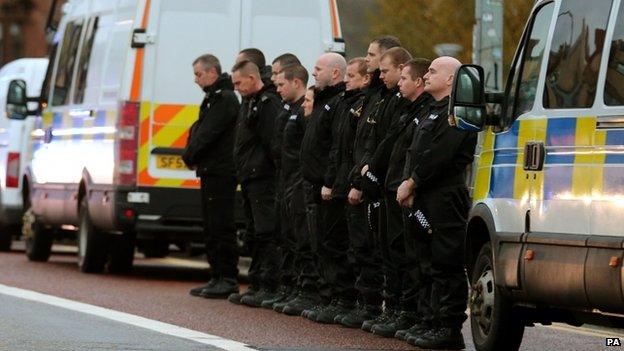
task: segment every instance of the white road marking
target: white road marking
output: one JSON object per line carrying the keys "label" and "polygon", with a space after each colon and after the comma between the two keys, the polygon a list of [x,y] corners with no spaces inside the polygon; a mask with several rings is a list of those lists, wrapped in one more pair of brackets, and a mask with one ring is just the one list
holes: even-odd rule
{"label": "white road marking", "polygon": [[559,323],[555,323],[549,326],[537,325],[544,328],[575,333],[589,336],[606,337],[615,337],[624,338],[624,333],[621,331],[606,329],[603,330],[585,327],[577,327],[569,325]]}
{"label": "white road marking", "polygon": [[43,303],[54,306],[99,317],[134,326],[154,331],[163,334],[194,341],[203,344],[208,345],[229,351],[256,351],[258,350],[243,343],[235,341],[166,323],[130,314],[58,297],[37,292],[13,287],[0,284],[0,294],[15,297],[26,300]]}

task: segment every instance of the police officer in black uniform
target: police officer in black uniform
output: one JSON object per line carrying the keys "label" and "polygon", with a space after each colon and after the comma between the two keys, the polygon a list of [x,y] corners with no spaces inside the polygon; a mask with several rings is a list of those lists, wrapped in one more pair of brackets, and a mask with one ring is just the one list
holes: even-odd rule
{"label": "police officer in black uniform", "polygon": [[260,306],[256,301],[263,301],[274,296],[277,286],[277,274],[279,263],[279,256],[277,255],[275,227],[275,167],[270,151],[274,128],[274,121],[280,110],[280,99],[262,82],[258,66],[250,61],[241,61],[232,68],[232,80],[235,88],[244,98],[239,112],[234,155],[236,168],[241,188],[250,242],[250,248],[252,261],[249,270],[250,288],[244,295],[232,294],[227,298],[234,303],[243,303],[250,306]]}
{"label": "police officer in black uniform", "polygon": [[334,285],[335,262],[331,256],[331,247],[336,246],[333,238],[346,237],[347,227],[345,218],[338,202],[321,200],[321,189],[325,184],[325,176],[332,140],[332,133],[338,127],[332,119],[335,106],[339,96],[345,89],[344,79],[346,68],[346,61],[343,56],[335,53],[327,53],[320,56],[316,61],[313,74],[316,82],[315,87],[315,96],[313,112],[308,121],[301,149],[302,174],[306,183],[306,201],[308,208],[308,217],[313,239],[313,248],[316,248],[316,266],[321,275],[317,285],[322,299],[309,293],[302,294],[284,307],[283,313],[291,315],[300,315],[304,310],[309,309],[319,304],[328,303],[332,293],[331,289]]}
{"label": "police officer in black uniform", "polygon": [[406,179],[397,190],[397,201],[402,205],[411,207],[415,220],[415,234],[420,261],[421,279],[431,290],[421,296],[423,305],[429,303],[431,315],[421,321],[426,327],[416,328],[407,334],[407,342],[424,349],[464,349],[464,343],[461,328],[466,316],[468,289],[464,264],[465,242],[465,229],[470,203],[466,182],[466,167],[472,162],[477,139],[476,133],[461,131],[448,124],[448,102],[455,73],[461,63],[452,57],[441,57],[433,61],[425,77],[425,89],[435,100],[414,134],[406,164]]}
{"label": "police officer in black uniform", "polygon": [[[386,248],[386,228],[385,207],[379,185],[384,183],[385,169],[378,172],[381,177],[372,175],[368,170],[371,158],[380,143],[396,121],[408,102],[400,94],[398,84],[402,65],[412,58],[405,48],[395,47],[384,52],[380,58],[380,77],[384,83],[383,97],[376,105],[374,109],[366,118],[365,125],[359,131],[359,140],[356,134],[356,148],[360,145],[362,155],[360,161],[355,170],[362,177],[359,183],[365,199],[369,203],[367,211],[370,229],[374,232],[372,238],[376,252],[382,260],[375,273],[381,278],[382,286],[387,284],[386,276],[388,255]],[[373,324],[384,322],[393,315],[396,306],[395,299],[387,293],[388,289],[384,287],[382,297],[385,307],[380,315],[381,303],[371,306],[372,313],[365,310],[356,315],[345,316],[341,322],[350,327],[359,327],[369,332]]]}
{"label": "police officer in black uniform", "polygon": [[[292,184],[292,178],[301,178],[299,162],[300,143],[303,134],[295,141],[296,147],[292,147],[292,135],[287,135],[289,144],[285,146],[285,138],[284,134],[286,126],[290,120],[297,117],[304,99],[308,78],[308,72],[299,64],[282,66],[277,60],[273,65],[274,69],[278,66],[279,72],[273,76],[273,80],[282,99],[283,107],[275,122],[272,149],[277,171],[276,200],[276,212],[279,216],[279,226],[280,232],[278,245],[281,258],[279,274],[280,282],[278,293],[275,297],[262,302],[263,307],[272,309],[274,304],[282,301],[290,295],[296,286],[298,271],[295,265],[296,243],[295,227],[293,227],[292,214],[289,213],[285,195],[286,191]],[[283,166],[284,154],[287,168]]]}
{"label": "police officer in black uniform", "polygon": [[269,89],[275,91],[276,88],[272,80],[272,67],[267,65],[266,64],[266,59],[264,53],[260,50],[256,48],[247,48],[240,51],[235,60],[236,64],[246,60],[256,64],[259,68],[261,79],[265,86],[265,89]]}
{"label": "police officer in black uniform", "polygon": [[366,97],[365,104],[356,128],[352,152],[354,165],[349,175],[350,187],[348,194],[348,200],[347,215],[349,219],[349,232],[350,248],[353,258],[359,268],[355,286],[359,293],[358,304],[353,310],[346,314],[338,314],[334,321],[350,327],[360,328],[364,320],[374,318],[379,314],[382,301],[381,293],[383,282],[383,275],[381,265],[381,255],[374,243],[375,222],[369,223],[368,211],[370,203],[363,198],[361,175],[362,160],[366,151],[366,136],[368,136],[370,125],[366,121],[371,115],[387,103],[388,92],[383,82],[380,78],[379,59],[384,52],[391,48],[401,46],[400,41],[394,36],[383,36],[373,40],[370,44],[367,53],[366,60],[368,71],[371,75],[371,82],[364,90]]}
{"label": "police officer in black uniform", "polygon": [[237,115],[240,108],[239,102],[234,92],[230,77],[227,73],[222,73],[219,60],[211,54],[199,56],[193,63],[195,81],[206,94],[200,106],[199,118],[191,127],[187,144],[183,156],[183,160],[189,168],[194,169],[201,182],[202,208],[207,260],[211,267],[211,280],[205,285],[192,289],[189,294],[209,298],[226,298],[229,294],[238,292],[237,275],[238,256],[234,220],[234,201],[237,182],[235,176],[233,156],[234,137]]}
{"label": "police officer in black uniform", "polygon": [[[285,196],[290,225],[295,238],[294,265],[297,275],[296,285],[289,296],[282,301],[273,304],[273,310],[282,313],[285,307],[301,295],[314,296],[318,294],[318,282],[319,278],[308,218],[304,181],[301,169],[300,155],[302,142],[309,119],[312,115],[314,100],[314,86],[306,90],[301,106],[297,114],[289,118],[284,129],[282,155]],[[299,72],[301,76],[303,80],[303,72]],[[291,67],[287,71],[295,68]]]}
{"label": "police officer in black uniform", "polygon": [[405,235],[405,227],[403,210],[396,201],[396,192],[403,179],[403,174],[406,152],[411,141],[414,128],[418,125],[419,121],[433,99],[429,94],[424,92],[424,82],[423,77],[430,64],[430,60],[420,58],[408,61],[404,66],[400,74],[399,86],[402,96],[410,102],[386,137],[380,144],[372,158],[369,171],[374,176],[387,169],[383,190],[386,208],[387,226],[387,240],[384,244],[384,248],[387,255],[384,260],[386,281],[385,288],[387,306],[395,305],[398,309],[394,316],[385,322],[374,324],[371,329],[373,333],[386,337],[393,337],[398,330],[407,329],[416,323],[417,301],[411,293],[412,289],[411,279],[408,279],[408,259],[405,248],[406,243],[412,239],[411,235]]}
{"label": "police officer in black uniform", "polygon": [[[355,129],[361,115],[366,96],[363,90],[370,82],[370,76],[367,71],[365,58],[356,58],[349,61],[346,71],[346,91],[342,93],[334,109],[332,120],[338,125],[337,132],[332,133],[332,147],[330,151],[327,169],[325,176],[325,184],[334,184],[330,186],[323,186],[321,192],[322,200],[340,203],[340,211],[345,211],[346,201],[349,188],[348,176],[353,166],[352,157],[352,152]],[[332,269],[329,273],[328,281],[333,282],[333,289],[330,303],[319,310],[304,311],[304,316],[316,322],[329,324],[334,322],[335,316],[347,313],[355,306],[357,299],[357,291],[354,286],[356,275],[359,269],[349,249],[350,242],[347,231],[334,232],[337,236],[332,239],[333,245],[324,249],[331,250],[326,259],[333,260]],[[346,211],[342,215],[346,217]]]}

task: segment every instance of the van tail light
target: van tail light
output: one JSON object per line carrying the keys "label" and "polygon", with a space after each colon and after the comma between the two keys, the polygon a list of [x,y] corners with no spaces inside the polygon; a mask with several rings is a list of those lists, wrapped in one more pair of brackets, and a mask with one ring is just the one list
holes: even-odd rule
{"label": "van tail light", "polygon": [[6,178],[6,186],[9,188],[19,188],[19,181],[20,159],[20,153],[14,152],[9,152],[7,157]]}
{"label": "van tail light", "polygon": [[139,102],[125,101],[121,103],[120,112],[120,116],[117,122],[117,128],[115,149],[116,153],[115,166],[115,184],[120,185],[135,185],[137,178],[137,167],[138,135],[139,131],[138,129],[140,106]]}

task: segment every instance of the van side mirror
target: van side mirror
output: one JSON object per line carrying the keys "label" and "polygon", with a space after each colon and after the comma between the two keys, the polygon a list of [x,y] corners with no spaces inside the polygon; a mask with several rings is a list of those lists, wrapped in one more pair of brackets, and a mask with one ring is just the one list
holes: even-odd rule
{"label": "van side mirror", "polygon": [[29,114],[27,103],[28,103],[28,99],[26,93],[26,82],[23,80],[12,80],[9,84],[7,95],[6,112],[7,117],[11,119],[25,119]]}
{"label": "van side mirror", "polygon": [[467,131],[482,131],[486,121],[486,105],[484,87],[484,71],[481,66],[469,64],[460,66],[455,75],[450,101],[449,114],[453,116],[455,121],[455,126],[459,129]]}

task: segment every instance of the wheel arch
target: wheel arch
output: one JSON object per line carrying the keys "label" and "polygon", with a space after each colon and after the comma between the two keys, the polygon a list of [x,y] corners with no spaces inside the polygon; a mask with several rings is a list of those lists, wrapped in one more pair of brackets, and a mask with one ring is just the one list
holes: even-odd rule
{"label": "wheel arch", "polygon": [[492,242],[492,252],[495,260],[494,236],[496,232],[493,217],[489,208],[484,203],[480,203],[473,207],[470,213],[466,231],[466,267],[468,272],[468,276],[472,276],[472,272],[480,251],[483,245],[488,242]]}

